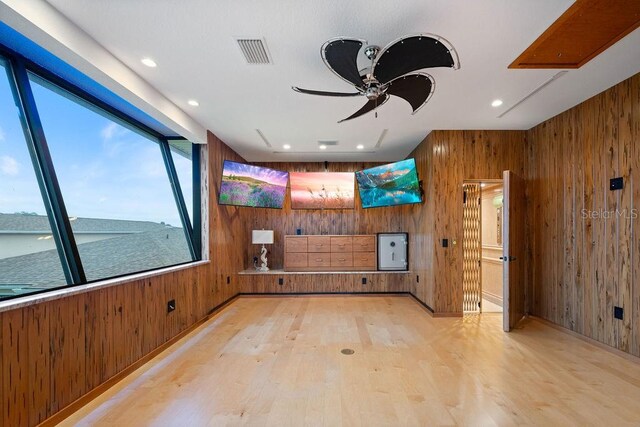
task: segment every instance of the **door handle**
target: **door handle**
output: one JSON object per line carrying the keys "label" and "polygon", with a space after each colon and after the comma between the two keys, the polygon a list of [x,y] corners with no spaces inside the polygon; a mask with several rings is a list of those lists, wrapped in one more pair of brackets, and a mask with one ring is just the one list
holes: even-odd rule
{"label": "door handle", "polygon": [[509,256],[508,259],[510,262],[515,261],[516,259],[516,257]]}
{"label": "door handle", "polygon": [[507,261],[507,257],[501,256],[500,255],[499,259],[505,261],[505,262]]}
{"label": "door handle", "polygon": [[504,261],[505,262],[509,261],[510,262],[515,261],[516,259],[516,257],[510,256],[501,256],[499,259]]}

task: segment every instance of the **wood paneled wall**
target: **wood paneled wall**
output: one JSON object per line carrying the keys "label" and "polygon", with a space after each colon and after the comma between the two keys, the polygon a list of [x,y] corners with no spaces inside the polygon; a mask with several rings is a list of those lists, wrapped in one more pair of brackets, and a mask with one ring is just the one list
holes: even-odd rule
{"label": "wood paneled wall", "polygon": [[[240,276],[240,290],[244,293],[367,293],[379,293],[383,292],[398,293],[409,292],[413,275],[408,273],[404,274],[396,273],[365,273],[361,274],[326,274],[284,275],[280,276],[274,275],[252,275]],[[278,278],[283,277],[283,284],[279,285]],[[366,284],[362,283],[362,278],[366,278]]]}
{"label": "wood paneled wall", "polygon": [[[303,234],[375,234],[379,232],[396,232],[407,231],[401,219],[411,208],[405,207],[390,207],[362,209],[356,184],[355,191],[355,209],[331,210],[291,210],[290,194],[287,192],[283,209],[265,209],[241,208],[249,234],[252,229],[267,229],[274,230],[274,244],[267,247],[270,268],[279,269],[283,268],[284,244],[284,235],[296,234],[296,229],[301,228]],[[397,292],[410,290],[405,285],[406,275],[372,275],[367,287],[361,285],[361,275],[340,277],[334,275],[288,276],[286,286],[277,285],[277,278],[267,277],[258,279],[254,276],[246,276],[241,279],[241,292],[351,292],[356,291],[369,292],[390,290]],[[292,172],[325,172],[325,162],[309,163],[281,163],[258,163],[262,166]],[[328,162],[326,170],[330,172],[353,172],[374,166],[380,163],[352,163]],[[251,244],[250,237],[246,240],[244,260],[246,268],[253,265],[253,257],[259,255],[259,246]]]}
{"label": "wood paneled wall", "polygon": [[[640,220],[637,215],[640,208],[640,74],[627,80],[528,131],[530,158],[529,192],[532,202],[530,212],[530,234],[534,236],[531,249],[532,282],[530,308],[533,313],[550,321],[626,352],[640,357]],[[624,190],[609,191],[609,179],[615,177],[624,177]],[[624,320],[613,319],[613,306],[624,307]]]}
{"label": "wood paneled wall", "polygon": [[[237,239],[246,239],[246,229],[236,208],[218,207],[216,203],[210,203],[208,235],[211,263],[85,293],[0,313],[0,427],[12,427],[34,425],[46,419],[107,380],[206,316],[215,307],[237,294],[238,283],[236,273],[242,268],[243,246],[237,244]],[[204,147],[202,165],[205,175],[203,191],[208,197],[209,183],[214,183],[214,189],[221,178],[222,159],[227,158],[242,161],[240,157],[209,133],[209,145]],[[176,310],[167,314],[167,301],[171,299],[176,299]],[[231,285],[226,282],[226,275],[231,277]]]}
{"label": "wood paneled wall", "polygon": [[[411,270],[420,277],[419,283],[415,283],[415,295],[438,314],[462,314],[462,278],[462,241],[463,199],[462,186],[465,179],[502,179],[503,170],[511,170],[524,178],[527,168],[527,144],[524,131],[434,131],[408,156],[416,158],[420,178],[424,181],[425,203],[417,206],[402,217],[403,227],[411,233],[410,244],[410,260]],[[443,238],[449,239],[449,248],[442,247]]]}

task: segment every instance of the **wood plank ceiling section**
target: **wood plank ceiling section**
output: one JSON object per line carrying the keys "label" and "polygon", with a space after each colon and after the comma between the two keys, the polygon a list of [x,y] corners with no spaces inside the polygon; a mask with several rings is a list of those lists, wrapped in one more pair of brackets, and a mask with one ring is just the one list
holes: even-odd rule
{"label": "wood plank ceiling section", "polygon": [[556,68],[569,69],[579,68],[640,26],[640,0],[578,0],[563,14],[520,55],[509,67],[513,69],[552,69]]}

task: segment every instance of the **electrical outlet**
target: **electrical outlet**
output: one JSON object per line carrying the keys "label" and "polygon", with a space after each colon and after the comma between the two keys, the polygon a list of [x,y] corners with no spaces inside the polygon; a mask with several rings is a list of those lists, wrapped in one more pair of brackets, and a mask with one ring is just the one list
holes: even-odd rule
{"label": "electrical outlet", "polygon": [[621,320],[623,320],[624,315],[624,311],[622,307],[614,306],[614,318]]}
{"label": "electrical outlet", "polygon": [[278,283],[279,285],[283,285],[284,283],[284,279],[281,277],[278,278]]}
{"label": "electrical outlet", "polygon": [[174,299],[167,301],[167,311],[168,313],[174,311],[176,308],[176,304],[175,299]]}
{"label": "electrical outlet", "polygon": [[614,178],[610,179],[610,190],[614,190],[623,189],[624,185],[624,182],[623,177],[616,177],[618,178]]}
{"label": "electrical outlet", "polygon": [[442,247],[446,248],[447,247],[449,246],[449,242],[448,239],[442,239]]}
{"label": "electrical outlet", "polygon": [[367,279],[366,277],[362,277],[362,285],[366,285],[367,283]]}

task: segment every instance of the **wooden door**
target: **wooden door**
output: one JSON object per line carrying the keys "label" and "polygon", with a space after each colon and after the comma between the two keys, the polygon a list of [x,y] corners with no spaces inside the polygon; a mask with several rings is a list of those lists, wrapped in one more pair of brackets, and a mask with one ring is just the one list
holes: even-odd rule
{"label": "wooden door", "polygon": [[504,171],[503,176],[504,191],[503,212],[503,311],[503,330],[509,332],[524,317],[525,311],[524,293],[525,289],[525,211],[526,207],[525,194],[525,183],[522,178],[510,171]]}

